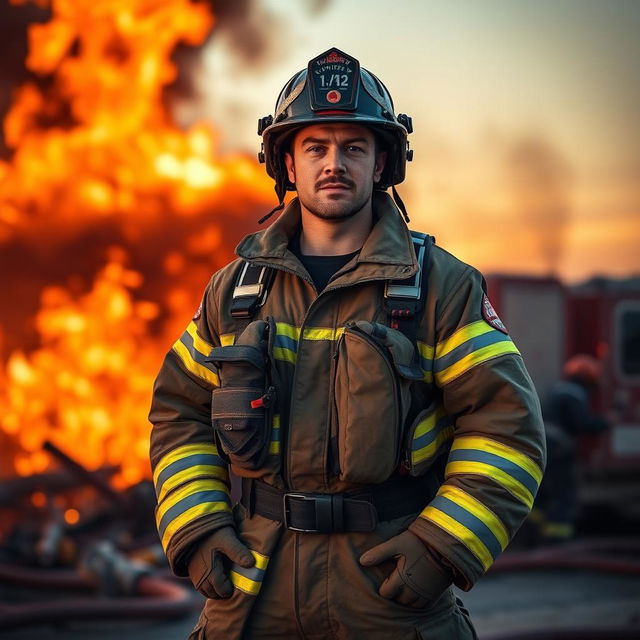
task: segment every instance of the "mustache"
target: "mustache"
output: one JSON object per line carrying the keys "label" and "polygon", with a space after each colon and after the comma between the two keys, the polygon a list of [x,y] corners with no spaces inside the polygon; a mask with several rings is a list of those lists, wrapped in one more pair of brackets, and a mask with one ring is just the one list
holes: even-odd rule
{"label": "mustache", "polygon": [[322,180],[316,181],[316,189],[318,190],[331,185],[342,185],[348,188],[352,188],[355,186],[355,182],[343,176],[335,176]]}

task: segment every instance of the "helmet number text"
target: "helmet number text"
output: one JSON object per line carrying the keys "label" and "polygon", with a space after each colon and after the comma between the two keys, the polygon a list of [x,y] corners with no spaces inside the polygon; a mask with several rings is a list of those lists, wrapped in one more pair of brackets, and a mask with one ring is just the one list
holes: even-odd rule
{"label": "helmet number text", "polygon": [[332,88],[330,87],[348,88],[348,74],[331,74],[327,80],[326,76],[323,74],[319,76],[320,80],[320,84],[322,88]]}

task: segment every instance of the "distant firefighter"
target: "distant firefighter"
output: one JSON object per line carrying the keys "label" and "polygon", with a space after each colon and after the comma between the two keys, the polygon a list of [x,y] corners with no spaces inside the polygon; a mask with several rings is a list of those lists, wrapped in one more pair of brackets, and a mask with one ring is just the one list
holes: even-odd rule
{"label": "distant firefighter", "polygon": [[604,430],[609,426],[604,418],[591,412],[589,399],[591,394],[596,388],[602,374],[600,362],[590,355],[580,354],[572,357],[565,363],[563,371],[564,379],[555,384],[543,403],[543,413],[547,442],[547,462],[546,473],[537,500],[536,513],[540,521],[541,542],[559,542],[573,537],[578,507],[576,469],[576,451],[577,439],[580,434],[596,433]]}

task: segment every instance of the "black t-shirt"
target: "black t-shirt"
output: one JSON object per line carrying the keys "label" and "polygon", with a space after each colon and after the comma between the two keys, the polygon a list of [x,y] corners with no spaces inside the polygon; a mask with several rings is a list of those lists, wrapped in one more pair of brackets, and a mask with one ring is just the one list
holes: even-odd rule
{"label": "black t-shirt", "polygon": [[312,255],[306,255],[302,253],[300,245],[300,236],[298,233],[292,240],[289,247],[292,252],[297,257],[308,272],[312,279],[319,293],[325,288],[332,276],[336,273],[354,257],[358,254],[360,250],[355,251],[349,254],[324,256]]}

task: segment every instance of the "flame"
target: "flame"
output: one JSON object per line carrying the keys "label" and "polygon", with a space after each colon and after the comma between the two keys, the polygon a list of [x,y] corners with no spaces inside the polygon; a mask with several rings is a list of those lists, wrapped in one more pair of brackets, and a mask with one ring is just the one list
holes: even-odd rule
{"label": "flame", "polygon": [[159,306],[153,302],[134,300],[133,293],[142,281],[140,273],[125,268],[120,254],[115,250],[112,259],[98,275],[91,292],[75,300],[63,287],[47,287],[42,294],[43,306],[35,319],[44,345],[29,355],[16,351],[10,355],[7,365],[8,391],[3,408],[2,429],[16,438],[22,450],[14,459],[16,471],[25,476],[45,471],[50,465],[49,456],[41,450],[48,438],[91,470],[110,464],[121,464],[120,483],[131,484],[148,476],[148,429],[146,422],[150,391],[158,359],[158,344],[149,337],[148,325],[159,313]]}
{"label": "flame", "polygon": [[[46,256],[56,277],[42,271],[34,285],[42,304],[33,321],[40,340],[37,349],[11,348],[0,372],[0,445],[6,439],[16,474],[29,475],[50,469],[53,460],[41,448],[47,438],[90,469],[117,463],[122,469],[113,481],[122,488],[149,476],[147,415],[153,378],[170,343],[185,325],[211,272],[231,258],[232,241],[257,211],[270,207],[272,184],[255,161],[242,154],[218,155],[217,137],[210,125],[198,124],[183,132],[173,124],[162,90],[178,76],[171,55],[177,44],[201,45],[215,21],[206,5],[186,0],[56,0],[50,22],[30,26],[27,68],[49,81],[21,86],[4,123],[6,142],[14,151],[10,161],[0,163],[0,245],[26,247],[33,255]],[[98,261],[90,285],[78,277],[81,265]],[[0,337],[7,346],[12,335],[6,326],[0,328]]]}

